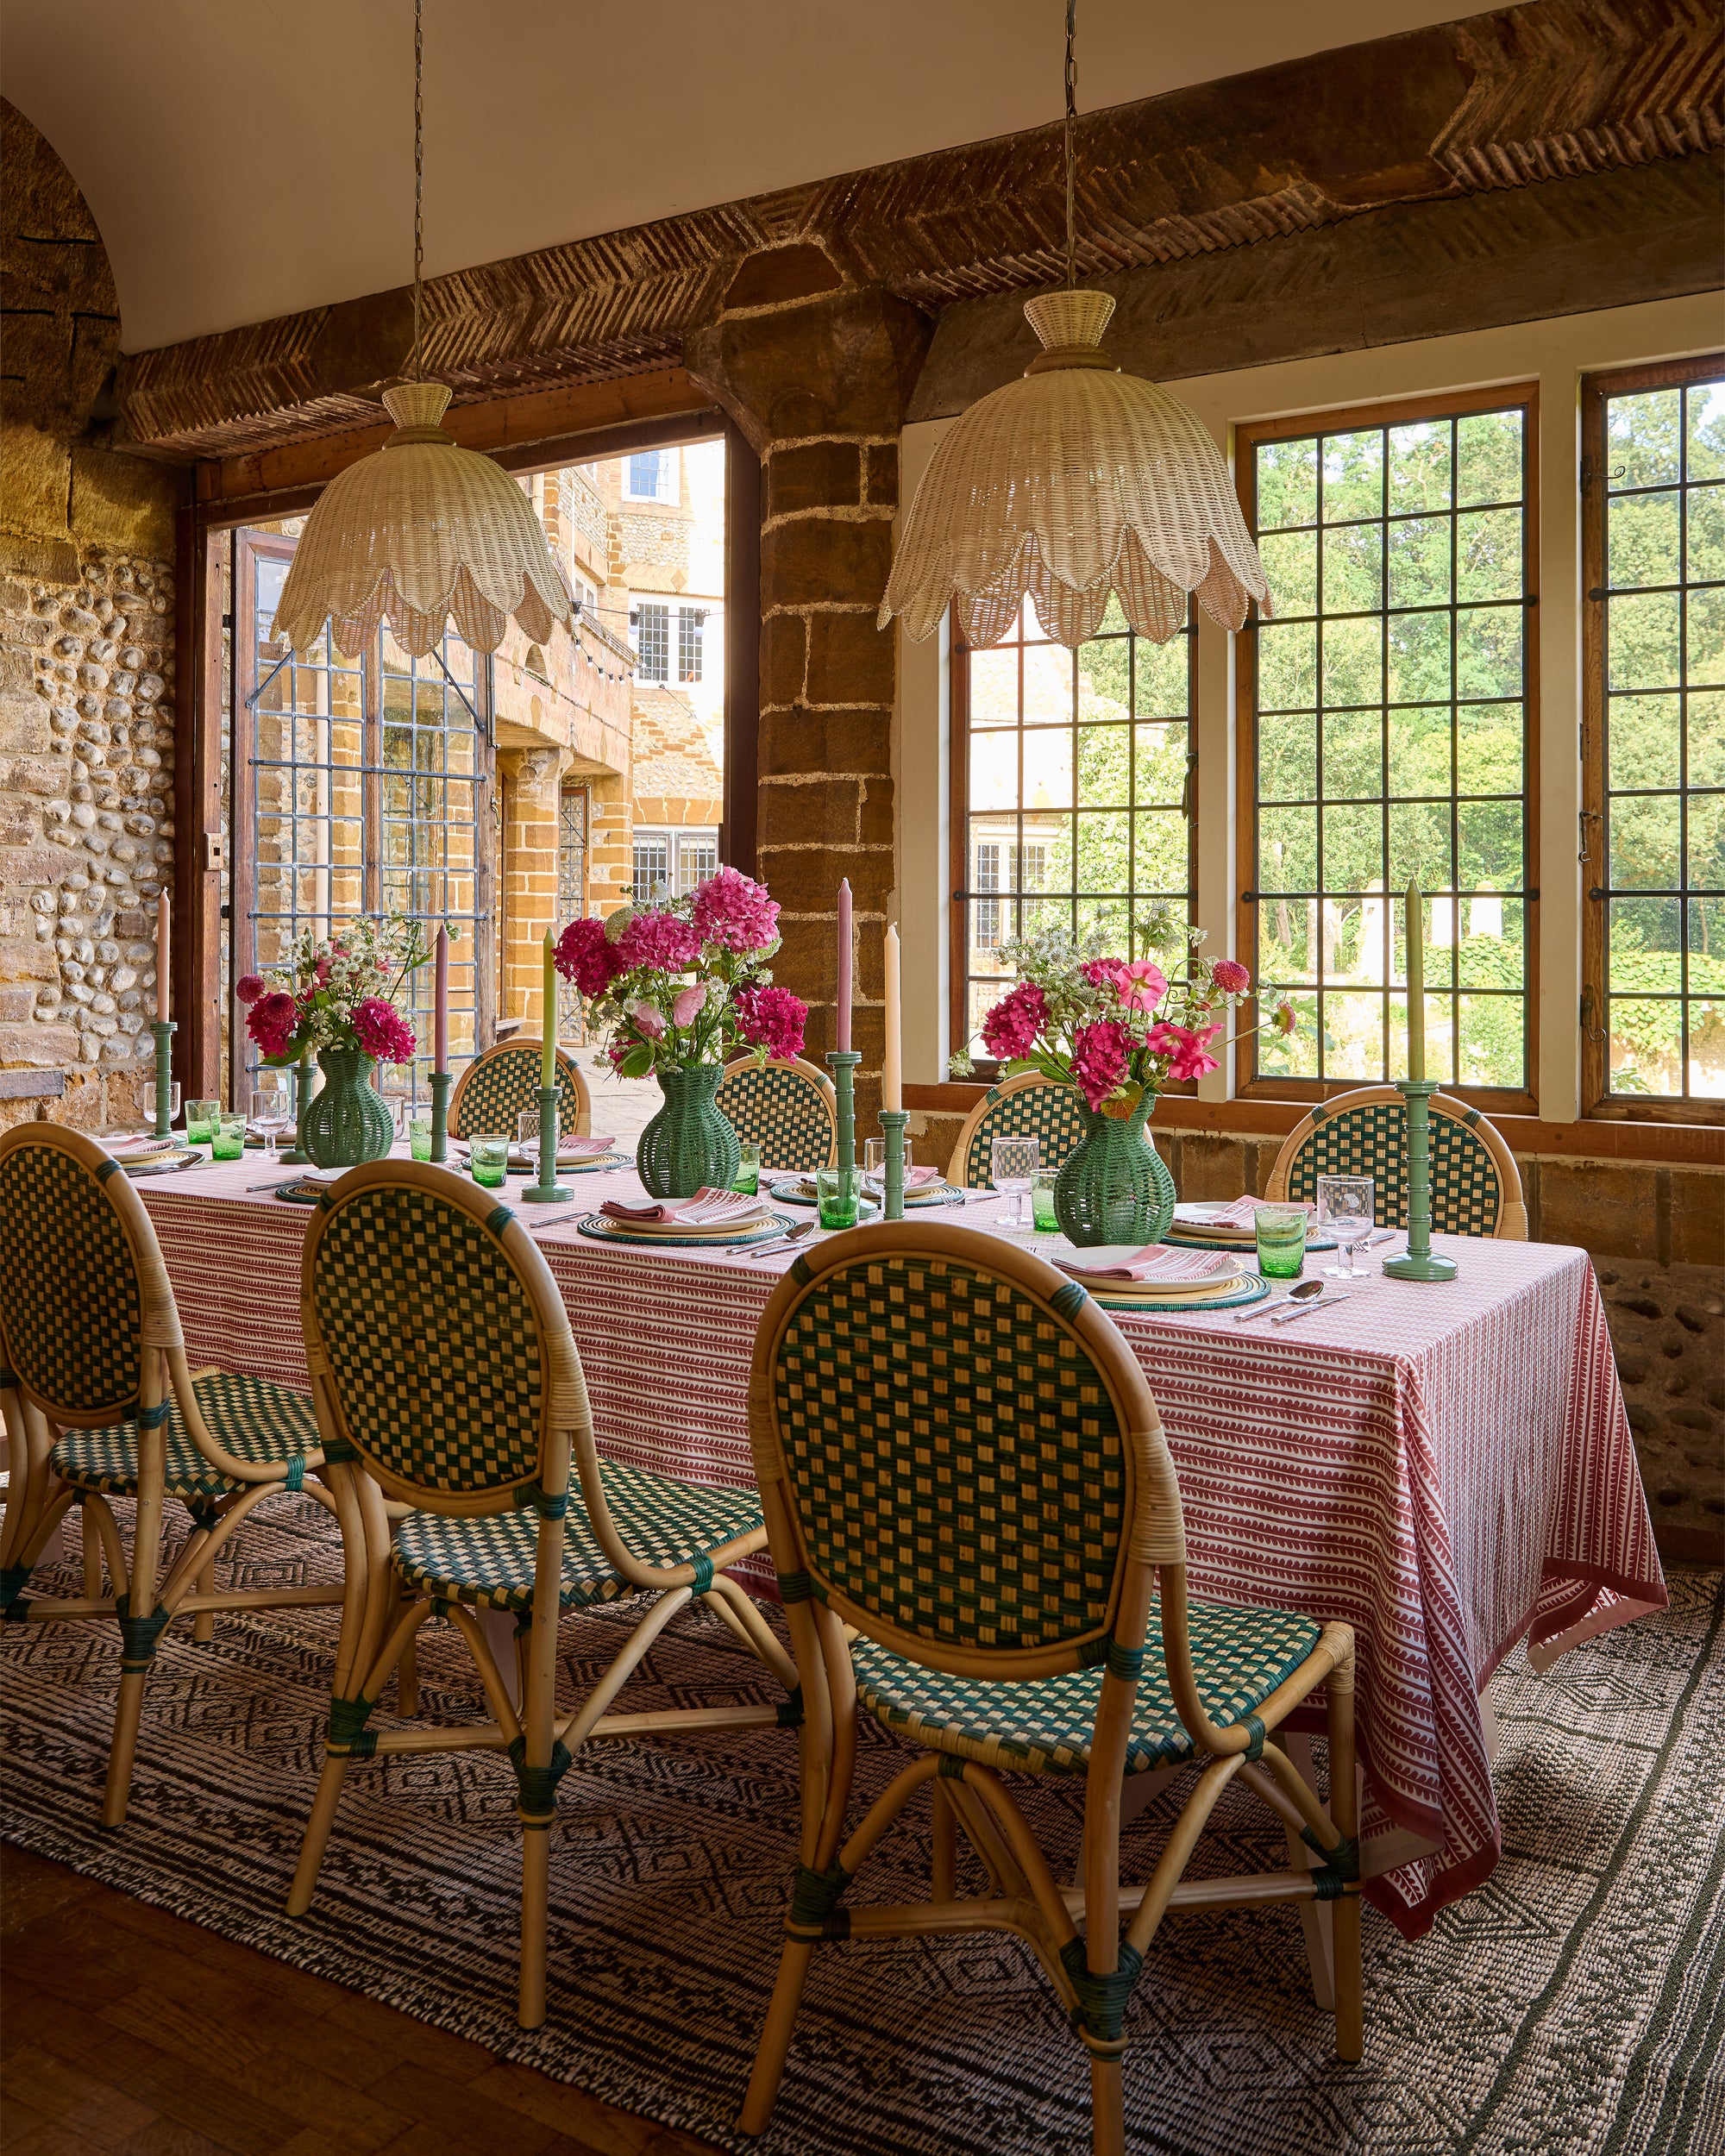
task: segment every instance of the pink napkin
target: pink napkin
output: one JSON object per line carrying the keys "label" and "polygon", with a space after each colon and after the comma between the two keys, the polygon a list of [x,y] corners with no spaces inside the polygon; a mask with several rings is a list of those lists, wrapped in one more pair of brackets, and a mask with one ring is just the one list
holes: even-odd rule
{"label": "pink napkin", "polygon": [[748,1219],[764,1210],[761,1198],[710,1188],[703,1188],[688,1200],[627,1205],[614,1200],[605,1200],[598,1210],[605,1216],[631,1225],[694,1225],[707,1226]]}
{"label": "pink napkin", "polygon": [[1101,1252],[1088,1262],[1076,1258],[1057,1257],[1054,1262],[1060,1269],[1079,1280],[1121,1280],[1138,1282],[1230,1275],[1237,1269],[1237,1261],[1226,1252],[1201,1253],[1155,1244],[1123,1255],[1113,1250]]}
{"label": "pink napkin", "polygon": [[1270,1200],[1249,1194],[1228,1204],[1205,1207],[1202,1221],[1189,1217],[1179,1225],[1189,1228],[1201,1225],[1233,1228],[1248,1231],[1254,1230],[1256,1209],[1270,1203],[1309,1213],[1314,1209],[1308,1202],[1285,1200]]}
{"label": "pink napkin", "polygon": [[917,1165],[907,1168],[905,1173],[904,1186],[906,1189],[924,1187],[944,1179],[944,1171],[934,1166]]}
{"label": "pink napkin", "polygon": [[614,1138],[610,1136],[577,1136],[559,1134],[558,1152],[568,1157],[577,1157],[607,1153],[614,1148]]}
{"label": "pink napkin", "polygon": [[102,1142],[113,1156],[121,1159],[144,1157],[157,1152],[166,1152],[184,1149],[185,1143],[183,1134],[171,1134],[166,1139],[159,1139],[153,1134],[141,1134]]}

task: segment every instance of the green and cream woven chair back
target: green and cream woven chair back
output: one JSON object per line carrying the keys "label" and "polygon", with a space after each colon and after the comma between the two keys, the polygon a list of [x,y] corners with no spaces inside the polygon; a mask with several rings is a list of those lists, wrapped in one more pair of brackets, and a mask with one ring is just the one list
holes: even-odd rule
{"label": "green and cream woven chair back", "polygon": [[[1270,1200],[1314,1201],[1319,1176],[1328,1175],[1370,1175],[1375,1181],[1377,1225],[1399,1228],[1408,1222],[1406,1102],[1395,1087],[1383,1085],[1344,1094],[1315,1108],[1283,1142],[1265,1191]],[[1519,1169],[1501,1136],[1482,1113],[1453,1097],[1438,1094],[1429,1101],[1430,1167],[1433,1230],[1446,1234],[1527,1239],[1527,1221]]]}
{"label": "green and cream woven chair back", "polygon": [[850,1232],[798,1259],[762,1325],[756,1357],[754,1442],[758,1479],[783,1486],[800,1548],[800,1564],[780,1583],[787,1601],[812,1592],[845,1620],[914,1660],[985,1674],[1023,1675],[1092,1665],[1107,1654],[1136,1507],[1156,1488],[1165,1559],[1180,1555],[1179,1502],[1149,1389],[1116,1330],[1080,1288],[1038,1259],[972,1231],[908,1222]]}
{"label": "green and cream woven chair back", "polygon": [[506,1206],[448,1171],[423,1164],[385,1160],[351,1172],[323,1195],[308,1232],[302,1272],[302,1307],[309,1364],[336,1432],[391,1497],[433,1511],[487,1513],[532,1502],[534,1491],[566,1488],[571,1418],[588,1426],[587,1401],[567,1317],[543,1258]]}
{"label": "green and cream woven chair back", "polygon": [[817,1068],[798,1057],[777,1060],[758,1067],[751,1058],[742,1058],[728,1066],[716,1094],[717,1105],[735,1127],[740,1141],[759,1144],[762,1168],[768,1170],[812,1169],[837,1162],[836,1103],[833,1085]]}
{"label": "green and cream woven chair back", "polygon": [[0,1135],[0,1346],[5,1366],[26,1399],[62,1426],[97,1428],[115,1422],[135,1405],[143,1382],[148,1260],[160,1275],[161,1262],[147,1219],[120,1165],[82,1135],[53,1125],[31,1123]]}
{"label": "green and cream woven chair back", "polygon": [[[465,1139],[485,1133],[518,1134],[519,1117],[524,1111],[537,1111],[543,1063],[542,1041],[517,1038],[496,1045],[476,1056],[459,1076],[451,1098],[448,1128],[452,1136]],[[570,1056],[560,1049],[557,1055],[557,1082],[560,1130],[564,1135],[586,1135],[591,1130],[591,1098],[584,1075]]]}
{"label": "green and cream woven chair back", "polygon": [[1022,1073],[994,1087],[965,1121],[956,1144],[948,1171],[948,1181],[963,1188],[979,1188],[991,1187],[991,1144],[995,1137],[1036,1137],[1040,1142],[1040,1163],[1044,1168],[1060,1167],[1084,1133],[1082,1100],[1076,1087],[1052,1084],[1035,1073]]}

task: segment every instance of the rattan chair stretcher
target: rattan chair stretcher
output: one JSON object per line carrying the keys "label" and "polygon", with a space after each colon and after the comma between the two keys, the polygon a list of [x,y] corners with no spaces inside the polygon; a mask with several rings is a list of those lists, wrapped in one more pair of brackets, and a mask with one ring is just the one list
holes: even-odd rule
{"label": "rattan chair stretcher", "polygon": [[776,1058],[762,1065],[750,1056],[734,1059],[726,1067],[716,1094],[716,1106],[730,1119],[741,1141],[759,1144],[763,1170],[809,1170],[837,1163],[837,1112],[835,1087],[824,1073],[801,1057]]}
{"label": "rattan chair stretcher", "polygon": [[[147,1683],[161,1633],[175,1618],[191,1617],[198,1642],[209,1640],[218,1612],[338,1601],[342,1590],[326,1586],[216,1590],[215,1562],[248,1514],[285,1488],[334,1504],[314,1475],[323,1462],[310,1400],[257,1376],[189,1368],[176,1301],[150,1219],[122,1168],[91,1140],[62,1126],[34,1122],[0,1134],[0,1392],[12,1462],[0,1554],[0,1603],[9,1623],[116,1622],[122,1639],[121,1674],[102,1816],[108,1827],[124,1820]],[[27,1597],[24,1590],[53,1532],[72,1507],[81,1509],[85,1594],[78,1598]],[[184,1505],[191,1524],[184,1545],[165,1566],[160,1548],[167,1500]],[[137,1501],[129,1558],[111,1499]]]}
{"label": "rattan chair stretcher", "polygon": [[[309,1908],[349,1766],[357,1759],[475,1749],[505,1753],[516,1776],[524,1849],[519,2019],[530,2029],[544,2021],[549,1830],[555,1821],[555,1787],[584,1741],[731,1727],[773,1727],[796,1716],[794,1703],[612,1712],[623,1686],[676,1613],[699,1596],[791,1691],[795,1670],[770,1628],[726,1569],[766,1542],[755,1493],[707,1490],[599,1460],[581,1365],[562,1300],[540,1249],[496,1196],[436,1166],[385,1160],[353,1170],[322,1194],[304,1249],[302,1309],[316,1409],[346,1555],[346,1589],[324,1761],[287,1908],[296,1916]],[[385,1686],[420,1626],[436,1614],[455,1626],[473,1658],[491,1713],[481,1723],[371,1730],[367,1725]],[[653,1598],[621,1651],[581,1701],[560,1711],[555,1699],[560,1619],[566,1611],[632,1595]],[[484,1608],[517,1613],[517,1684],[512,1696],[475,1613]],[[411,1507],[391,1533],[387,1500]]]}
{"label": "rattan chair stretcher", "polygon": [[[1126,2009],[1145,1952],[1170,1910],[1332,1902],[1337,2053],[1358,2059],[1363,2042],[1352,1630],[1346,1626],[1189,1599],[1179,1489],[1149,1387],[1117,1328],[1080,1288],[1031,1253],[959,1227],[905,1222],[847,1232],[798,1257],[762,1315],[750,1382],[751,1443],[803,1691],[801,1846],[778,1977],[739,2125],[758,2134],[769,2118],[812,1957],[820,1942],[999,1928],[1019,1937],[1037,1955],[1090,2059],[1095,2151],[1121,2156]],[[1237,1778],[1270,1809],[1301,1855],[1287,1871],[1188,1880],[1185,1868],[1217,1800]],[[1120,1803],[1124,1774],[1184,1761],[1197,1777],[1149,1878],[1128,1888],[1120,1882]],[[928,1902],[852,1906],[845,1896],[893,1821],[927,1783],[935,1821]],[[1062,1888],[1005,1777],[1023,1771],[1085,1775],[1083,1883]],[[846,1836],[860,1709],[922,1747]],[[1271,1736],[1289,1711],[1320,1686],[1327,1694],[1333,1818]],[[986,1893],[957,1892],[961,1836],[987,1873]]]}
{"label": "rattan chair stretcher", "polygon": [[[1313,1201],[1318,1176],[1327,1174],[1370,1175],[1374,1179],[1377,1225],[1396,1227],[1407,1225],[1406,1102],[1396,1087],[1381,1084],[1346,1092],[1314,1108],[1283,1142],[1265,1188],[1266,1202]],[[1483,1113],[1456,1097],[1438,1093],[1428,1100],[1433,1228],[1440,1232],[1526,1240],[1529,1224],[1519,1169],[1506,1141]]]}
{"label": "rattan chair stretcher", "polygon": [[[537,1110],[543,1066],[543,1040],[516,1035],[478,1054],[460,1073],[451,1095],[448,1126],[450,1136],[467,1140],[477,1134],[497,1133],[516,1138],[521,1113]],[[561,1136],[586,1135],[591,1133],[591,1094],[584,1075],[572,1057],[560,1047],[556,1055],[559,1125]]]}

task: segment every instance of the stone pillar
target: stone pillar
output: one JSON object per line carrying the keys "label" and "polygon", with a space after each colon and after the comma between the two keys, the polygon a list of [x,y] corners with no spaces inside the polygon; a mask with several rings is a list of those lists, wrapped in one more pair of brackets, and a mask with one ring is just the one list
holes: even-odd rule
{"label": "stone pillar", "polygon": [[874,627],[890,562],[900,428],[932,331],[919,311],[879,287],[844,288],[842,273],[817,247],[796,244],[754,260],[739,273],[717,322],[686,338],[685,364],[737,423],[762,461],[758,871],[781,904],[784,947],[775,965],[775,979],[811,1004],[807,1052],[817,1062],[833,1044],[835,894],[841,876],[851,882],[857,936],[855,1044],[863,1058],[858,1081],[859,1136],[874,1129],[882,1045],[882,938],[894,888],[892,741],[896,636]]}
{"label": "stone pillar", "polygon": [[501,868],[505,912],[505,930],[498,1001],[499,1019],[521,1018],[529,1032],[537,1032],[543,1023],[543,940],[547,929],[556,928],[559,794],[567,755],[555,748],[501,753],[500,762],[508,780]]}

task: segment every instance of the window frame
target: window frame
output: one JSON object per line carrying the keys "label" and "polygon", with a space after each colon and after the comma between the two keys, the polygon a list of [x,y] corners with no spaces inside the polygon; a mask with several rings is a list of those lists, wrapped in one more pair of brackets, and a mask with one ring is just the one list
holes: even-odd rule
{"label": "window frame", "polygon": [[[624,502],[674,507],[679,505],[680,490],[677,484],[677,467],[671,461],[675,455],[675,447],[656,445],[646,448],[624,453],[622,494]],[[665,491],[645,494],[637,492],[632,483],[632,467],[637,459],[648,456],[662,461],[656,466],[666,482]]]}
{"label": "window frame", "polygon": [[1725,1100],[1642,1099],[1610,1094],[1606,1017],[1606,944],[1609,887],[1594,880],[1603,867],[1609,879],[1606,839],[1606,531],[1604,472],[1606,407],[1611,397],[1689,384],[1725,373],[1725,349],[1697,356],[1584,373],[1581,383],[1581,607],[1583,648],[1581,746],[1582,775],[1582,887],[1581,1114],[1587,1119],[1711,1125],[1725,1124]]}
{"label": "window frame", "polygon": [[[636,594],[630,599],[630,625],[635,661],[634,679],[638,685],[652,687],[671,687],[674,623],[677,610],[664,598]],[[646,626],[644,617],[649,611],[663,617],[663,671],[655,675],[643,671],[643,631]]]}
{"label": "window frame", "polygon": [[[949,609],[949,816],[948,995],[949,1044],[954,1052],[968,1046],[970,1036],[969,1012],[968,924],[971,851],[969,783],[969,658],[973,647],[966,642]],[[1188,661],[1187,763],[1188,880],[1189,923],[1199,924],[1199,803],[1200,797],[1199,633],[1195,607],[1189,606],[1187,624],[1178,634],[1186,639]],[[974,1079],[988,1084],[998,1082],[1001,1067],[994,1058],[972,1057]],[[1195,1081],[1170,1081],[1166,1093],[1196,1095]],[[1002,934],[1017,933],[1002,915]],[[1024,841],[1014,842],[1021,857]],[[998,894],[1010,904],[1012,893]],[[1135,713],[1126,724],[1138,724]]]}
{"label": "window frame", "polygon": [[[1262,442],[1523,408],[1524,754],[1523,757],[1525,1068],[1527,1083],[1521,1088],[1444,1084],[1444,1092],[1489,1112],[1537,1115],[1540,1064],[1540,964],[1541,930],[1539,824],[1540,722],[1540,381],[1527,379],[1469,390],[1384,399],[1235,424],[1235,484],[1248,530],[1256,532],[1256,448]],[[1234,640],[1236,862],[1235,946],[1257,975],[1258,960],[1257,701],[1256,635],[1261,617],[1255,600]],[[1240,1009],[1234,1098],[1315,1104],[1385,1080],[1369,1076],[1328,1079],[1258,1076],[1256,1028],[1261,1017],[1254,997]]]}

